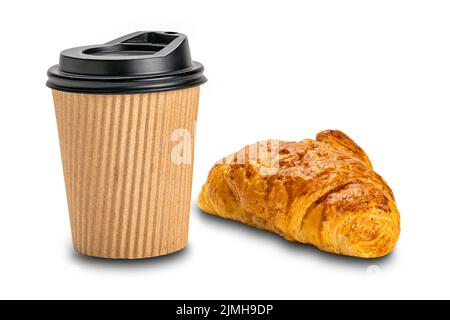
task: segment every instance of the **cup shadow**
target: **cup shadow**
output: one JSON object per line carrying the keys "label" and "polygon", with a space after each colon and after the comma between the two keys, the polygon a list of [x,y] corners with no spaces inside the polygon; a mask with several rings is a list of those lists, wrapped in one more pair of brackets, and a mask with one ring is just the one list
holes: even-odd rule
{"label": "cup shadow", "polygon": [[189,245],[181,250],[165,255],[147,258],[137,259],[113,259],[89,256],[87,256],[80,254],[74,250],[71,244],[69,244],[69,259],[77,265],[85,267],[97,267],[106,268],[111,270],[118,269],[147,269],[151,266],[156,268],[161,267],[179,262],[186,258],[190,253]]}
{"label": "cup shadow", "polygon": [[214,228],[220,229],[225,231],[229,229],[237,230],[251,237],[259,238],[263,241],[270,241],[278,246],[280,250],[286,251],[289,254],[296,255],[302,258],[307,257],[322,261],[327,264],[336,264],[349,267],[361,268],[374,266],[386,267],[394,261],[396,256],[396,250],[386,256],[378,258],[369,259],[332,254],[318,249],[311,245],[287,241],[282,237],[274,233],[267,231],[258,229],[236,221],[226,219],[209,214],[206,213],[199,209],[196,203],[193,203],[191,209],[191,214],[195,214],[205,224],[209,224]]}

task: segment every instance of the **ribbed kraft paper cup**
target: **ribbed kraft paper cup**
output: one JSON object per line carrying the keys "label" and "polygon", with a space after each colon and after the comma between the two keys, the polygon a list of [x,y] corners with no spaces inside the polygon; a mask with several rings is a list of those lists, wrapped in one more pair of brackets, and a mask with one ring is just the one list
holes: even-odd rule
{"label": "ribbed kraft paper cup", "polygon": [[72,93],[53,90],[53,94],[58,127],[74,249],[85,255],[112,258],[139,258],[163,255],[182,249],[187,244],[189,214],[190,208],[193,152],[199,93],[199,87],[165,92],[124,95],[96,95]]}
{"label": "ribbed kraft paper cup", "polygon": [[105,258],[132,259],[160,256],[180,250],[187,245],[191,193],[195,132],[200,85],[206,82],[201,64],[191,59],[187,37],[179,32],[145,31],[130,34],[100,45],[92,45],[68,49],[61,52],[59,64],[49,68],[47,86],[52,89],[58,129],[72,236],[74,248],[80,254]]}

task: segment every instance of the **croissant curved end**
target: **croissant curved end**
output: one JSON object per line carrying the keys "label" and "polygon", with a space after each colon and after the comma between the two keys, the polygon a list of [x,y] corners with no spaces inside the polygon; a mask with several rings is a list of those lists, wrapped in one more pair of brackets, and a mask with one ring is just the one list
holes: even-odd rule
{"label": "croissant curved end", "polygon": [[335,253],[363,258],[379,258],[387,255],[392,252],[397,242],[399,233],[399,228],[389,218],[373,216],[368,215],[363,217],[357,217],[349,222],[348,226],[343,227],[336,238],[336,243],[333,251],[339,251]]}

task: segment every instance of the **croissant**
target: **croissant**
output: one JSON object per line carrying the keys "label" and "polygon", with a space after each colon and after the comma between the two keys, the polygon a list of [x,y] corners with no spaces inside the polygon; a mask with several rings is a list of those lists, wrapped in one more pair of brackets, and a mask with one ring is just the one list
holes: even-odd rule
{"label": "croissant", "polygon": [[263,141],[246,147],[216,163],[210,171],[206,182],[203,186],[198,198],[198,206],[205,212],[225,218],[242,222],[251,226],[277,233],[288,240],[313,245],[322,250],[336,254],[366,258],[375,258],[384,256],[391,252],[395,246],[400,232],[400,217],[392,191],[382,177],[375,172],[367,155],[356,143],[341,131],[327,130],[316,134],[316,140],[308,139],[298,142],[289,142],[274,140]]}

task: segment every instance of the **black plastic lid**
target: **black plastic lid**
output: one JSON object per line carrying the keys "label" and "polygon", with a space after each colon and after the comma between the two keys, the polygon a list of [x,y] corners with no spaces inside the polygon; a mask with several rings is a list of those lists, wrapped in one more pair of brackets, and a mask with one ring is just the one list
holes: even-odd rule
{"label": "black plastic lid", "polygon": [[191,60],[190,51],[187,37],[183,34],[172,32],[136,32],[119,38],[102,45],[85,46],[68,49],[61,52],[59,64],[52,67],[48,70],[48,77],[47,86],[56,90],[84,93],[133,93],[162,91],[180,89],[199,85],[208,81],[203,74],[204,67],[199,63]]}

